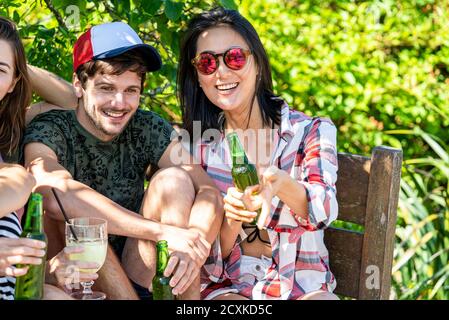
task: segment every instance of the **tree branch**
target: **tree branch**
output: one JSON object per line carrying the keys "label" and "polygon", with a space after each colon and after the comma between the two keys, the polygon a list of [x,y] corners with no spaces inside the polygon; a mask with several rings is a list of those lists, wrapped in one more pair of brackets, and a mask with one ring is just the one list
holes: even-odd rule
{"label": "tree branch", "polygon": [[48,8],[55,16],[57,20],[59,25],[66,30],[68,30],[68,28],[65,23],[62,17],[55,7],[54,8],[53,4],[51,0],[44,0]]}
{"label": "tree branch", "polygon": [[104,1],[103,4],[107,12],[111,17],[114,20],[122,21],[121,17],[116,14],[114,10],[110,5],[108,1]]}
{"label": "tree branch", "polygon": [[144,41],[147,40],[151,40],[155,42],[156,44],[161,46],[167,54],[167,56],[170,61],[170,62],[174,64],[175,62],[173,58],[172,54],[165,44],[161,41],[159,37],[156,36],[155,32],[142,32],[142,37]]}
{"label": "tree branch", "polygon": [[162,87],[157,87],[153,89],[148,89],[146,92],[147,95],[150,96],[153,100],[156,95],[164,94],[164,92],[167,88],[171,87],[171,86],[170,82],[166,82]]}

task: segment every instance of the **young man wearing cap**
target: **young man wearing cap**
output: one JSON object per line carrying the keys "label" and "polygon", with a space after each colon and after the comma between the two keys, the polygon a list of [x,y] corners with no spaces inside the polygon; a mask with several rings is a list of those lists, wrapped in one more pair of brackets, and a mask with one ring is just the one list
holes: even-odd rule
{"label": "young man wearing cap", "polygon": [[[63,236],[61,229],[64,219],[60,208],[50,189],[55,189],[67,214],[71,217],[99,217],[107,220],[111,246],[118,255],[127,275],[141,297],[147,295],[155,269],[155,253],[154,242],[165,239],[172,253],[166,269],[166,275],[173,275],[170,283],[174,294],[183,294],[181,298],[199,298],[198,275],[221,224],[223,213],[222,199],[219,191],[201,167],[190,162],[177,167],[173,164],[179,159],[171,159],[172,150],[179,150],[179,141],[171,138],[174,129],[155,113],[138,109],[146,71],[157,71],[161,66],[160,56],[154,48],[143,43],[136,33],[126,23],[116,22],[95,26],[80,36],[74,47],[74,65],[73,86],[78,101],[76,111],[51,111],[38,116],[28,126],[24,139],[25,151],[25,164],[35,176],[38,186],[37,191],[45,195],[44,207],[47,212],[47,233],[49,240],[49,256],[59,250]],[[150,164],[161,168],[152,178],[148,188],[144,190],[145,174]],[[60,95],[61,104],[70,99],[70,92],[49,93],[47,87],[47,95]]]}

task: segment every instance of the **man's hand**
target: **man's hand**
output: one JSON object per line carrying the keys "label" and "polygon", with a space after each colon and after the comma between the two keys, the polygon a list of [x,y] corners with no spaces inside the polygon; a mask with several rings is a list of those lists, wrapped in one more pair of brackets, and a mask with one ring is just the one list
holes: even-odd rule
{"label": "man's hand", "polygon": [[179,228],[167,225],[164,225],[160,239],[167,240],[169,249],[172,253],[169,260],[166,268],[164,272],[164,276],[168,276],[173,275],[169,285],[173,288],[173,294],[177,295],[184,293],[198,275],[200,270],[209,254],[210,244],[196,231]]}
{"label": "man's hand", "polygon": [[0,276],[14,276],[12,277],[22,276],[26,274],[28,270],[28,266],[21,268],[16,268],[13,266],[17,264],[34,265],[39,265],[42,263],[42,259],[45,255],[45,242],[37,240],[25,238],[14,239],[4,238],[0,238]]}

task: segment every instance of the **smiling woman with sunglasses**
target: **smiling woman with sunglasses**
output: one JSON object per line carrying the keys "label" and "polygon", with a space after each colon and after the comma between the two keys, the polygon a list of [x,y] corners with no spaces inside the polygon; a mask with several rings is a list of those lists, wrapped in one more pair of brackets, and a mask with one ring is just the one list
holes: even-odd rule
{"label": "smiling woman with sunglasses", "polygon": [[[218,7],[193,18],[183,39],[178,74],[178,92],[182,110],[184,127],[192,138],[198,124],[203,138],[190,141],[193,152],[224,195],[224,210],[226,214],[220,231],[202,272],[202,299],[338,299],[332,292],[337,282],[329,268],[328,253],[323,240],[323,230],[336,219],[338,211],[335,186],[337,168],[336,129],[330,120],[316,117],[311,118],[302,113],[289,108],[285,101],[273,93],[270,65],[264,48],[253,26],[236,11]],[[255,164],[259,177],[260,185],[248,188],[243,193],[234,187],[231,174],[230,150],[225,137],[229,132],[237,132],[250,162]],[[261,213],[256,226],[250,224],[260,208]],[[213,128],[217,134],[210,134]]]}

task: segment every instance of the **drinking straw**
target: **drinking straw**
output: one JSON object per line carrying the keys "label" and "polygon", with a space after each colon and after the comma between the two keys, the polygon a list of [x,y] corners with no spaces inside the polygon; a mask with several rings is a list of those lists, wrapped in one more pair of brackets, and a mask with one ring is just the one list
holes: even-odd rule
{"label": "drinking straw", "polygon": [[71,232],[76,241],[78,241],[78,237],[76,235],[72,225],[70,223],[68,217],[56,192],[54,188],[51,188],[52,192],[55,197],[61,211],[65,219],[65,220],[69,226]]}

